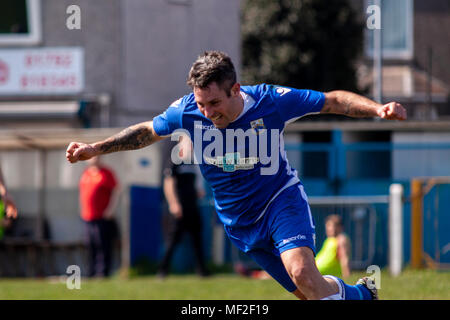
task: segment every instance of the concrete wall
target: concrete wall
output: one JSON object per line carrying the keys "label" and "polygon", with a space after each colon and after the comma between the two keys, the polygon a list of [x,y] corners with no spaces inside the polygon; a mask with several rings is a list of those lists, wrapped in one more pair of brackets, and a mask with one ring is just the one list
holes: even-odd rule
{"label": "concrete wall", "polygon": [[[122,115],[116,120],[120,126],[144,120],[151,116],[157,115],[181,96],[190,92],[190,88],[185,83],[189,69],[196,57],[205,50],[215,49],[227,52],[232,58],[238,70],[240,65],[240,35],[239,0],[225,1],[216,0],[206,1],[201,0],[183,1],[175,1],[159,0],[155,1],[135,0],[122,2],[123,26],[123,60],[124,92],[121,103],[127,113]],[[186,3],[183,5],[173,3]]]}
{"label": "concrete wall", "polygon": [[[232,57],[238,71],[240,70],[240,25],[239,0],[222,1],[218,0],[136,0],[130,1],[108,0],[42,0],[42,8],[43,46],[79,46],[85,49],[85,94],[94,94],[109,93],[112,98],[112,114],[110,126],[125,126],[151,118],[165,110],[171,103],[191,90],[185,83],[190,66],[197,56],[205,50],[215,49],[225,51]],[[81,30],[70,30],[66,28],[66,8],[73,3],[81,8]]]}
{"label": "concrete wall", "polygon": [[[122,0],[99,0],[95,1],[83,0],[41,0],[42,28],[43,39],[41,47],[78,46],[84,48],[85,58],[85,94],[92,94],[107,93],[112,94],[114,100],[121,95],[121,85],[123,71],[121,59],[123,46],[122,31],[122,19],[121,6]],[[66,12],[67,7],[74,4],[81,8],[81,30],[69,30],[66,26],[66,20],[69,16]]]}

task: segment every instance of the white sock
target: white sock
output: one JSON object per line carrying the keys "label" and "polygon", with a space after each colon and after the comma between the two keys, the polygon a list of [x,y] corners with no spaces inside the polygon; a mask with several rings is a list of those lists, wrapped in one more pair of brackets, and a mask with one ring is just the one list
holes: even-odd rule
{"label": "white sock", "polygon": [[[341,282],[337,277],[330,275],[326,275],[322,276],[325,278],[329,278],[333,280],[337,283],[339,290],[339,292],[335,294],[340,296],[340,299],[332,299],[334,300],[345,300],[344,293],[344,289]],[[332,295],[328,297],[330,297],[335,296],[333,295]],[[332,300],[331,299],[327,299],[330,300]]]}
{"label": "white sock", "polygon": [[343,300],[342,296],[338,293],[336,293],[336,294],[325,297],[319,300]]}

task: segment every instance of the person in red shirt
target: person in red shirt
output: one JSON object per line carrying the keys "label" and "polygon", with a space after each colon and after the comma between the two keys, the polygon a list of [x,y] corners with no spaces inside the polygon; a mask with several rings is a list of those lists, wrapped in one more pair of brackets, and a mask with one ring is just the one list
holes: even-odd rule
{"label": "person in red shirt", "polygon": [[80,179],[79,187],[80,195],[81,218],[85,221],[89,256],[89,269],[88,276],[93,277],[105,277],[109,276],[111,270],[113,233],[112,226],[112,215],[117,203],[118,189],[118,182],[112,170],[103,165],[100,161],[99,157],[95,157],[89,160],[89,165],[84,171]]}

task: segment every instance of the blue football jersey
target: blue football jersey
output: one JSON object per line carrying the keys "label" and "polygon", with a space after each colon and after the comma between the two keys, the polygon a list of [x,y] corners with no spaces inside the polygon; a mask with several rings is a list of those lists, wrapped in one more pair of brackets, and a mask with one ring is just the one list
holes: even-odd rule
{"label": "blue football jersey", "polygon": [[177,130],[184,130],[190,137],[193,143],[195,158],[205,179],[213,191],[216,211],[221,221],[226,225],[232,227],[245,226],[256,222],[261,218],[272,201],[285,189],[300,182],[296,170],[290,167],[284,148],[283,132],[286,124],[308,114],[319,113],[324,105],[325,97],[323,93],[311,90],[302,90],[285,87],[263,84],[252,86],[241,86],[241,93],[246,103],[242,114],[225,129],[219,129],[199,111],[193,93],[187,95],[176,101],[162,114],[153,119],[154,130],[160,137],[172,134]]}

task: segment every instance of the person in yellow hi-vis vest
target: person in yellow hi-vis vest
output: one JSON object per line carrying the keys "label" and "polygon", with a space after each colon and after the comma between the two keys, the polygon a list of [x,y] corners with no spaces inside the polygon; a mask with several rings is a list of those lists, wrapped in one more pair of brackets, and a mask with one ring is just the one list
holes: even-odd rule
{"label": "person in yellow hi-vis vest", "polygon": [[327,274],[345,278],[349,276],[351,272],[349,264],[351,252],[350,241],[348,237],[343,231],[342,219],[339,215],[334,214],[327,216],[325,221],[326,233],[327,237],[316,257],[316,264],[321,274]]}

